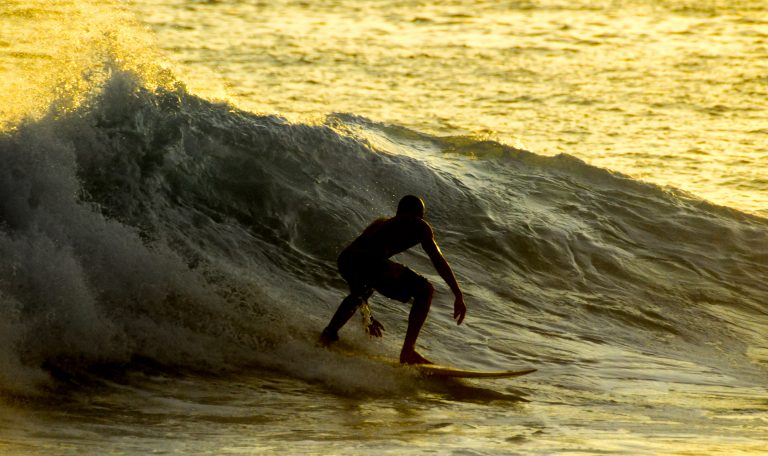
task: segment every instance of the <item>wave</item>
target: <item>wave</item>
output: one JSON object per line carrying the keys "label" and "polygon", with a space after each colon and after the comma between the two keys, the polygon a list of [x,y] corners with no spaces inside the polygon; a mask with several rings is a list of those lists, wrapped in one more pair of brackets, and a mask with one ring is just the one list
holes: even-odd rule
{"label": "wave", "polygon": [[[446,354],[470,340],[492,339],[482,356],[491,359],[513,353],[524,359],[555,363],[584,358],[596,343],[688,359],[712,358],[714,340],[725,367],[735,356],[764,366],[768,257],[767,220],[708,203],[681,192],[644,183],[566,155],[547,157],[494,142],[468,137],[438,137],[348,114],[335,114],[318,123],[292,123],[277,116],[256,114],[194,96],[181,85],[150,88],[136,73],[115,68],[85,104],[20,123],[0,136],[0,305],[0,389],[29,394],[51,383],[51,372],[71,372],[103,364],[129,365],[140,358],[164,366],[216,371],[245,365],[301,371],[312,377],[302,359],[320,356],[312,343],[345,289],[335,270],[335,255],[373,218],[391,213],[402,194],[419,194],[427,201],[428,217],[472,304],[469,315],[476,323],[431,348]],[[449,316],[433,311],[434,333],[454,335]],[[424,255],[415,252],[403,258],[438,282]],[[378,308],[397,313],[398,305],[380,300]]]}

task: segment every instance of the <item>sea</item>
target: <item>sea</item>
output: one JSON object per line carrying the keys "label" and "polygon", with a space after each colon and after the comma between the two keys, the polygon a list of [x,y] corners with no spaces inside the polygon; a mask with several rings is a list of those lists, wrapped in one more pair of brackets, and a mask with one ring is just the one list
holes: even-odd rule
{"label": "sea", "polygon": [[[348,455],[768,455],[768,2],[759,0],[1,0],[0,5],[0,453],[4,455],[287,454]],[[427,277],[437,292],[416,348],[434,362],[478,370],[537,368],[536,373],[512,379],[450,379],[430,377],[380,358],[399,356],[410,306],[375,294],[369,307],[385,328],[382,339],[366,336],[358,314],[340,332],[341,341],[329,348],[318,347],[317,338],[348,289],[336,270],[336,257],[374,218],[393,215],[398,200],[407,193],[423,197],[439,245],[463,290],[468,309],[464,324],[455,325],[452,294],[420,247],[393,258]]]}

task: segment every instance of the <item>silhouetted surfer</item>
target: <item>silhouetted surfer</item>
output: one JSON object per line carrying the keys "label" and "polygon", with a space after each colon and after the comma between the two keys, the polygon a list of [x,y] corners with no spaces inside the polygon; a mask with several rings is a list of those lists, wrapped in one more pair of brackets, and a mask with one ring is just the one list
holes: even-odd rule
{"label": "silhouetted surfer", "polygon": [[[424,220],[425,208],[424,202],[416,196],[408,195],[400,199],[395,217],[373,221],[338,257],[338,268],[343,278],[348,282],[350,293],[343,301],[320,337],[320,341],[324,346],[338,340],[338,331],[352,316],[361,305],[376,291],[390,298],[405,302],[413,298],[404,344],[400,354],[400,363],[431,363],[415,351],[415,342],[429,312],[434,290],[430,282],[410,269],[388,259],[392,256],[420,244],[428,255],[437,271],[454,293],[454,319],[461,325],[467,311],[463,296],[452,270],[436,244],[431,226]],[[371,317],[371,322],[366,329],[372,336],[381,337],[383,325]]]}

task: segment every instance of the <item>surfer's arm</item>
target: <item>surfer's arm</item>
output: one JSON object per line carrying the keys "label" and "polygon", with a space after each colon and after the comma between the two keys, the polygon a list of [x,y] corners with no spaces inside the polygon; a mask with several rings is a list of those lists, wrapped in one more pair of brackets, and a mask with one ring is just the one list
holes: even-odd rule
{"label": "surfer's arm", "polygon": [[440,250],[435,240],[431,229],[429,229],[429,234],[422,242],[422,246],[432,262],[436,270],[450,288],[455,297],[454,306],[454,317],[457,321],[460,325],[464,318],[466,311],[466,306],[464,302],[463,295],[451,267],[450,266]]}
{"label": "surfer's arm", "polygon": [[429,256],[436,270],[450,288],[454,295],[457,297],[462,295],[461,291],[451,267],[450,266],[437,245],[433,238],[428,241],[425,241],[422,245]]}

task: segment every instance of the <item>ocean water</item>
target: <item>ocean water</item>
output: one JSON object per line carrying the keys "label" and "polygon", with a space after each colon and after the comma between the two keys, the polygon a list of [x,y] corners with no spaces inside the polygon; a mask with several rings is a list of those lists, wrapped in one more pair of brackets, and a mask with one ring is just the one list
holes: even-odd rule
{"label": "ocean water", "polygon": [[[768,226],[767,133],[768,6],[761,1],[367,1],[19,1],[0,3],[0,453],[5,454],[649,454],[765,454],[768,450]],[[384,339],[368,339],[357,316],[341,331],[340,349],[324,350],[314,343],[346,291],[334,265],[338,252],[374,218],[392,213],[401,195],[421,194],[439,242],[464,291],[469,310],[464,325],[454,325],[450,292],[419,249],[397,257],[432,280],[438,292],[417,346],[438,362],[481,369],[535,367],[539,372],[515,379],[446,381],[421,377],[413,370],[343,353],[397,356],[405,330],[408,306],[374,295],[371,309],[386,328]]]}

